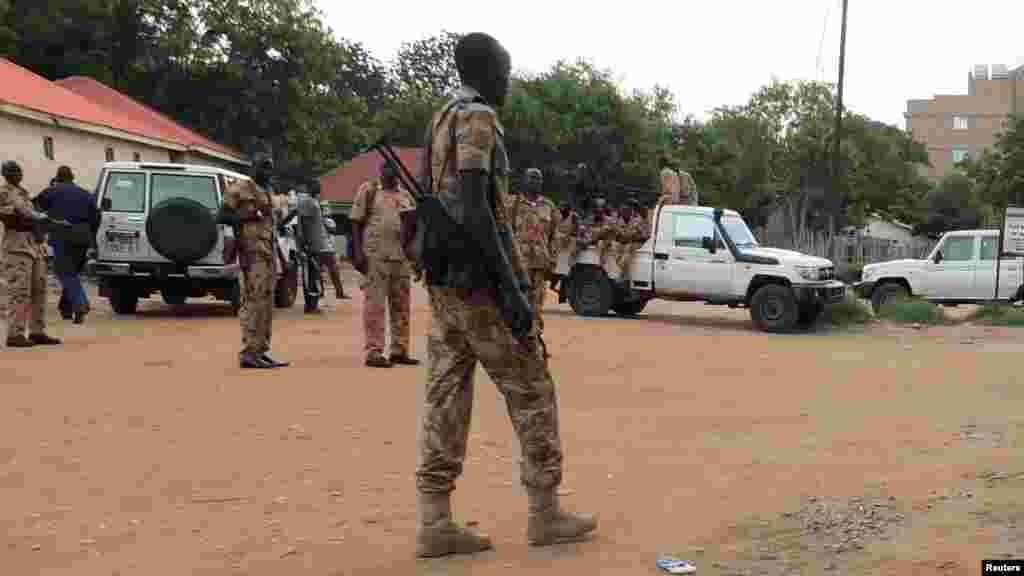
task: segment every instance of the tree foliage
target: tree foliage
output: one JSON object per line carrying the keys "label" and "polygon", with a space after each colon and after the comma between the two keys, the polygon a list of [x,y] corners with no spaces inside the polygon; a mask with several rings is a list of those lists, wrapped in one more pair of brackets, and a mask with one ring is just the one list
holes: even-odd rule
{"label": "tree foliage", "polygon": [[[50,79],[79,74],[92,76],[154,107],[199,132],[246,152],[271,151],[287,176],[297,179],[320,173],[355,155],[365,145],[386,133],[398,145],[420,145],[432,114],[458,85],[453,50],[461,35],[448,31],[404,43],[391,62],[382,62],[358,43],[334,35],[311,0],[103,0],[15,2],[0,0],[0,53]],[[585,61],[561,60],[545,71],[514,74],[508,99],[500,113],[514,169],[542,168],[552,194],[567,199],[579,190],[599,191],[615,201],[631,195],[652,203],[657,194],[657,174],[664,165],[687,171],[696,179],[703,202],[740,209],[757,226],[772,210],[785,209],[794,230],[825,229],[879,210],[909,220],[924,218],[928,186],[917,170],[927,160],[924,148],[905,132],[853,113],[844,116],[841,189],[832,190],[830,164],[835,111],[832,87],[823,83],[774,81],[754,93],[744,105],[716,109],[707,122],[680,117],[674,94],[664,87],[626,93],[611,72]],[[973,167],[976,176],[998,174],[1002,183],[1018,158],[1006,154],[986,156]],[[837,206],[841,209],[841,221],[828,221]],[[575,168],[580,162],[587,165],[581,181]],[[1003,194],[990,186],[982,196]]]}

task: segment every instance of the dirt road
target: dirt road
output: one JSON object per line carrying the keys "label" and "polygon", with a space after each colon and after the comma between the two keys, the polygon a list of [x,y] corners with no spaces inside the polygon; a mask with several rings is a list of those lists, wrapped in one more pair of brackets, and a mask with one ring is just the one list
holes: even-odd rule
{"label": "dirt road", "polygon": [[[746,313],[701,305],[653,303],[640,319],[582,319],[552,301],[547,312],[547,338],[559,391],[565,460],[564,505],[600,514],[599,532],[590,542],[536,550],[525,545],[525,499],[516,477],[517,448],[502,400],[481,371],[466,470],[453,499],[459,519],[476,522],[496,540],[496,550],[473,558],[422,562],[413,561],[417,419],[424,376],[422,367],[371,370],[362,367],[361,292],[352,301],[334,303],[320,317],[303,316],[300,305],[274,316],[274,353],[294,363],[284,371],[244,373],[237,369],[238,323],[220,304],[191,304],[177,312],[152,299],[136,317],[113,317],[103,300],[83,327],[51,319],[54,333],[66,339],[63,349],[0,350],[0,564],[5,574],[654,574],[657,555],[669,552],[696,562],[702,574],[979,574],[982,557],[1024,556],[1021,450],[1024,332],[966,327],[914,330],[876,325],[862,331],[775,336],[753,332]],[[414,291],[414,354],[424,358],[429,314],[423,292]]]}

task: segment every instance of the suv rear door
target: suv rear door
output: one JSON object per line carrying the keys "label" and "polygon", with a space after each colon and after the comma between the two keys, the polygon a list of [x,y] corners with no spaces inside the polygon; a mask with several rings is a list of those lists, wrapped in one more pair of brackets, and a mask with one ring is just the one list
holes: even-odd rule
{"label": "suv rear door", "polygon": [[105,200],[109,202],[109,207],[102,211],[101,224],[97,235],[98,259],[107,261],[138,262],[151,260],[153,252],[146,238],[145,226],[148,204],[148,177],[146,171],[139,169],[106,169],[101,179],[98,200],[102,208]]}
{"label": "suv rear door", "polygon": [[[149,209],[151,210],[160,203],[171,198],[185,198],[195,201],[207,208],[215,215],[219,208],[222,195],[219,185],[219,178],[213,173],[167,170],[153,170],[150,174],[150,188]],[[210,253],[195,263],[201,265],[213,265],[220,264],[222,260],[223,232],[218,237],[217,243]],[[153,256],[157,261],[168,262],[170,261],[154,251]]]}

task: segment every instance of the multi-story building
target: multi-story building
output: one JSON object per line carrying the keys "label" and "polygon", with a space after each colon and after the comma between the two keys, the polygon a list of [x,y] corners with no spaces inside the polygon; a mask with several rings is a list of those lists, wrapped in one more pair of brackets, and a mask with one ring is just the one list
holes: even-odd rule
{"label": "multi-story building", "polygon": [[956,163],[967,157],[973,157],[983,149],[993,144],[995,137],[1011,114],[1024,113],[1024,65],[1010,71],[1006,65],[991,65],[991,75],[988,65],[977,65],[968,75],[968,93],[964,95],[937,95],[930,99],[907,100],[906,128],[919,141],[927,146],[931,166],[927,170],[927,175],[933,178],[940,178],[953,169]]}

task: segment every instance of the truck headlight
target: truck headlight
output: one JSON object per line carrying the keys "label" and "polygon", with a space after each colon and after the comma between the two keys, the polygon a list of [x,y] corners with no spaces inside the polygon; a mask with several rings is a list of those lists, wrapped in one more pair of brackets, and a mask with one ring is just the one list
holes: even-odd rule
{"label": "truck headlight", "polygon": [[817,281],[819,277],[818,267],[806,266],[796,266],[795,269],[798,275],[805,280],[813,281]]}

